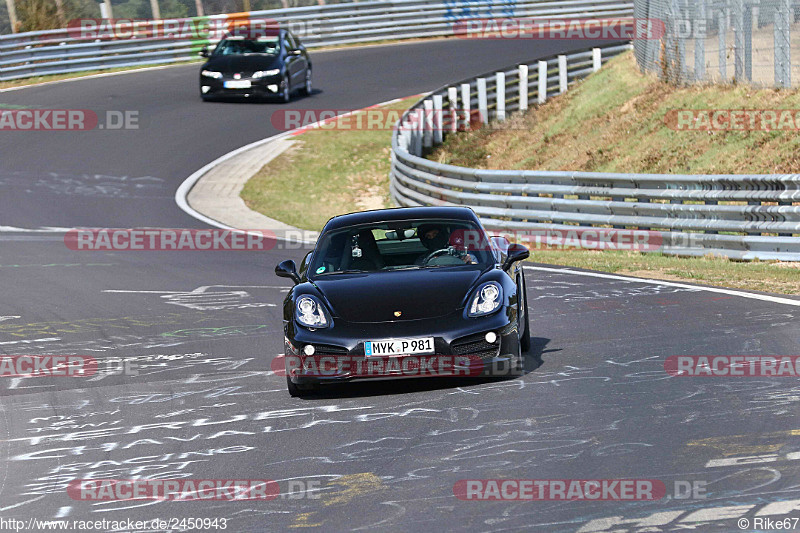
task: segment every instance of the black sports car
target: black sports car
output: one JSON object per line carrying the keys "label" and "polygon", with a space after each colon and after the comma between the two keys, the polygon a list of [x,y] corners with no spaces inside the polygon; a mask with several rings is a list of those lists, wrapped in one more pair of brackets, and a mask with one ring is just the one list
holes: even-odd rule
{"label": "black sports car", "polygon": [[475,213],[467,207],[420,207],[369,211],[333,217],[324,227],[314,250],[306,255],[298,272],[293,261],[285,260],[275,268],[276,275],[292,279],[295,284],[284,300],[285,370],[290,395],[300,396],[321,384],[360,379],[436,376],[520,375],[523,364],[522,351],[529,350],[530,338],[523,271],[519,262],[529,256],[529,249],[500,237],[488,237]]}
{"label": "black sports car", "polygon": [[200,74],[200,92],[203,100],[222,97],[258,97],[267,98],[276,97],[285,102],[289,102],[294,91],[299,89],[308,96],[312,91],[312,66],[306,49],[295,36],[285,29],[279,29],[268,35],[250,36],[230,36],[221,40],[210,54],[206,48],[200,53],[209,60],[202,66]]}

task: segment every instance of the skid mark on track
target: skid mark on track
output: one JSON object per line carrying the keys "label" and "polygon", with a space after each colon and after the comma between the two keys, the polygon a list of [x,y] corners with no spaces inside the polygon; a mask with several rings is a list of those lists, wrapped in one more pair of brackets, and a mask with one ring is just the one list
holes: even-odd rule
{"label": "skid mark on track", "polygon": [[191,309],[205,311],[211,310],[238,309],[265,307],[277,307],[276,303],[258,302],[251,302],[252,296],[246,290],[220,290],[224,289],[242,289],[246,288],[267,289],[280,289],[282,293],[288,291],[288,287],[280,286],[244,286],[211,285],[198,287],[190,291],[166,291],[144,290],[103,290],[104,293],[139,294],[157,294],[168,304],[178,305]]}

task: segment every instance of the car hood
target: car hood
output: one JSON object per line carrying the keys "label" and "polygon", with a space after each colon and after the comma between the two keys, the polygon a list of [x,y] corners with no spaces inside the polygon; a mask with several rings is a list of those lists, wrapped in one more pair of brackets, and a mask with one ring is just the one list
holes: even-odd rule
{"label": "car hood", "polygon": [[217,71],[227,74],[238,73],[251,73],[260,70],[267,70],[280,68],[281,62],[279,56],[257,55],[230,55],[226,56],[211,57],[203,67],[203,69]]}
{"label": "car hood", "polygon": [[[334,316],[352,322],[381,322],[415,320],[444,316],[463,309],[467,297],[481,276],[483,271],[478,267],[470,268],[452,268],[442,267],[434,269],[427,269],[374,273],[338,274],[313,280],[314,284],[330,306]],[[400,317],[394,315],[399,311]]]}

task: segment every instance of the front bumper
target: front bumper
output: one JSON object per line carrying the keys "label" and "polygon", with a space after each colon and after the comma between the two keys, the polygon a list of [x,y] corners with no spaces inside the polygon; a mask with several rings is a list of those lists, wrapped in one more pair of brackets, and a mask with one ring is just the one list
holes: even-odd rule
{"label": "front bumper", "polygon": [[[332,327],[313,331],[297,326],[293,321],[285,324],[285,373],[293,383],[300,385],[316,385],[346,381],[430,377],[501,376],[516,376],[522,374],[516,363],[519,352],[519,338],[515,313],[510,308],[488,317],[465,319],[461,313],[442,318],[378,323],[350,323],[336,319]],[[429,355],[374,358],[365,356],[364,342],[391,339],[433,337],[435,354]],[[453,371],[441,373],[427,373],[407,372],[402,363],[408,359],[424,360],[429,357],[438,357],[452,367]],[[326,355],[340,362],[338,366],[328,365],[324,371],[316,365]],[[370,366],[375,359],[383,359],[379,371],[370,371]],[[485,335],[492,331],[497,337],[494,343],[486,342]],[[314,355],[306,356],[303,349],[309,344],[314,346]],[[476,374],[476,361],[480,372]],[[306,364],[311,359],[317,363]]]}
{"label": "front bumper", "polygon": [[[222,98],[229,97],[275,97],[280,95],[282,79],[280,75],[276,75],[262,78],[250,78],[237,80],[225,77],[221,79],[212,78],[200,76],[200,88],[202,96],[209,98],[218,97]],[[225,87],[225,82],[250,82],[250,87],[234,88],[229,88]]]}

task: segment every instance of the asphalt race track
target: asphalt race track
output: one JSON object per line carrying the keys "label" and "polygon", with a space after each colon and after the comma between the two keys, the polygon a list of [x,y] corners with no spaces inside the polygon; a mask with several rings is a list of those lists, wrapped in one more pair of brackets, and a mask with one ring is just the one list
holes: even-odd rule
{"label": "asphalt race track", "polygon": [[[198,64],[70,82],[0,93],[0,107],[139,111],[139,130],[71,132],[3,132],[0,138],[0,354],[89,354],[107,368],[120,361],[134,363],[138,376],[100,372],[90,378],[0,378],[0,515],[2,519],[134,520],[224,517],[228,531],[282,531],[294,526],[324,531],[720,531],[757,530],[755,518],[781,519],[800,515],[800,389],[797,378],[673,378],[664,371],[664,360],[671,355],[799,355],[800,306],[654,283],[536,269],[526,271],[533,340],[523,377],[501,381],[441,379],[352,385],[306,399],[293,399],[269,364],[282,350],[280,303],[290,283],[272,274],[280,259],[303,257],[298,247],[260,252],[79,252],[66,248],[61,227],[206,227],[174,205],[174,190],[194,171],[231,150],[276,133],[268,119],[279,104],[201,103],[197,86]],[[420,92],[501,66],[588,45],[579,43],[452,40],[313,53],[316,94],[291,102],[290,108],[350,109]],[[272,501],[79,501],[67,494],[70,480],[149,478],[277,480],[282,494]],[[666,485],[666,495],[658,501],[460,501],[452,491],[459,480],[498,479],[657,479]],[[675,486],[699,488],[688,499]]]}

